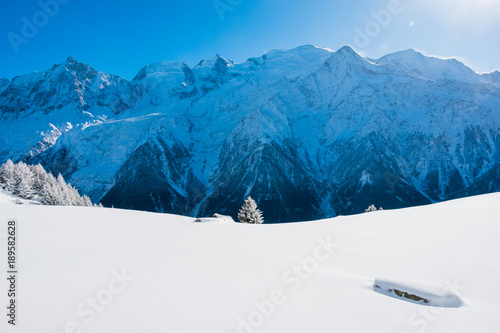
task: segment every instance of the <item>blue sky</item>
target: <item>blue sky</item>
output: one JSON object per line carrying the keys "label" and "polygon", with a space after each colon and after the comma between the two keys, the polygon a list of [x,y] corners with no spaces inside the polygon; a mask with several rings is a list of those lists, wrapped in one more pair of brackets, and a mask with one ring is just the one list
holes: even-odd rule
{"label": "blue sky", "polygon": [[[203,59],[219,54],[240,63],[250,57],[259,56],[272,49],[287,49],[306,44],[320,45],[335,50],[346,44],[352,46],[364,56],[378,58],[387,53],[413,48],[430,55],[457,58],[478,72],[500,71],[500,0],[335,0],[331,1],[311,0],[306,1],[264,0],[146,0],[142,1],[120,0],[10,0],[0,2],[0,77],[10,78],[28,72],[47,69],[72,55],[76,60],[89,64],[95,69],[130,79],[146,64],[164,60],[184,61],[192,67]],[[45,13],[42,4],[51,11]]]}

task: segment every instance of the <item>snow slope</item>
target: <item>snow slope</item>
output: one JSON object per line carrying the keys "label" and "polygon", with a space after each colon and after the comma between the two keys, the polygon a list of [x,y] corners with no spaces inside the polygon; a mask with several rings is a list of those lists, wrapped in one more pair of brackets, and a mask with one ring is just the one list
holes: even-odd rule
{"label": "snow slope", "polygon": [[[500,232],[500,194],[496,193],[414,208],[382,211],[305,223],[249,225],[211,219],[204,223],[195,223],[194,219],[172,215],[100,208],[25,206],[14,205],[1,200],[0,248],[5,251],[6,218],[17,218],[19,227],[19,271],[18,326],[7,326],[5,314],[0,324],[0,332],[32,333],[59,332],[116,332],[125,333],[149,332],[205,333],[218,332],[292,332],[391,333],[411,332],[496,333],[500,331],[500,286],[498,282],[500,271],[498,236]],[[409,302],[375,292],[373,286],[375,279],[381,277],[386,281],[418,290],[439,284],[445,286],[464,302],[459,307],[435,307]],[[6,299],[6,280],[2,279],[0,293],[3,303]]]}
{"label": "snow slope", "polygon": [[35,200],[30,200],[22,198],[16,195],[14,195],[1,188],[0,189],[0,205],[11,204],[26,205],[24,206],[31,205],[40,205],[40,203],[39,199]]}

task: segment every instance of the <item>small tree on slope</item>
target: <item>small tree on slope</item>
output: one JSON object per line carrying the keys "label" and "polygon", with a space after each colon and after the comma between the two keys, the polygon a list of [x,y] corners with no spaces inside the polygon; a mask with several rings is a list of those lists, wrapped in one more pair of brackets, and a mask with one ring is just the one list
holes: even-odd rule
{"label": "small tree on slope", "polygon": [[239,211],[238,216],[239,221],[243,223],[257,224],[261,224],[265,221],[264,220],[262,216],[262,212],[258,209],[257,210],[257,205],[255,201],[249,196],[245,201],[242,207]]}
{"label": "small tree on slope", "polygon": [[365,208],[365,212],[370,212],[377,211],[377,207],[376,209],[375,205],[371,204],[373,205],[370,205],[366,210]]}

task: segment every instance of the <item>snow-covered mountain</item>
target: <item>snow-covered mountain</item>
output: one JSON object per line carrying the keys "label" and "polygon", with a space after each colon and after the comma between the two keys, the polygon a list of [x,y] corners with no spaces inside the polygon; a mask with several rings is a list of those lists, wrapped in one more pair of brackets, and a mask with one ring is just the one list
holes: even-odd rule
{"label": "snow-covered mountain", "polygon": [[162,62],[143,67],[132,81],[99,72],[71,58],[47,71],[23,75],[0,83],[0,163],[8,159],[41,162],[46,169],[59,172],[83,193],[110,206],[193,215],[229,214],[235,217],[246,196],[251,195],[258,203],[267,222],[297,221],[361,212],[372,203],[387,208],[410,206],[500,190],[500,72],[479,75],[458,61],[427,57],[413,50],[402,51],[376,59],[362,58],[348,46],[336,51],[307,45],[289,50],[274,50],[238,65],[218,55],[191,68],[183,62]]}

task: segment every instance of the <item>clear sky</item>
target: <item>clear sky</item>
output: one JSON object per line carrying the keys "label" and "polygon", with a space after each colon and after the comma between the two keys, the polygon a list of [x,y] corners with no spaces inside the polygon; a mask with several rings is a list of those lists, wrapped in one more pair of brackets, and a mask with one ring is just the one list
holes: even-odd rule
{"label": "clear sky", "polygon": [[494,0],[274,0],[145,0],[141,1],[123,0],[6,0],[0,2],[0,77],[10,78],[27,72],[49,69],[53,64],[63,62],[69,56],[98,70],[131,79],[146,64],[164,60],[184,61],[192,67],[203,59],[219,54],[240,63],[250,57],[259,56],[272,49],[287,49],[306,44],[320,45],[335,50],[344,45],[351,45],[364,56],[378,58],[388,53],[413,48],[429,55],[457,58],[478,72],[489,72],[500,69],[500,0]]}

